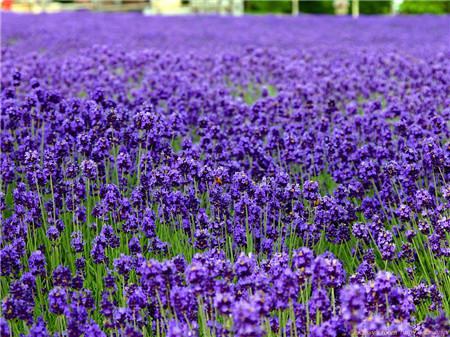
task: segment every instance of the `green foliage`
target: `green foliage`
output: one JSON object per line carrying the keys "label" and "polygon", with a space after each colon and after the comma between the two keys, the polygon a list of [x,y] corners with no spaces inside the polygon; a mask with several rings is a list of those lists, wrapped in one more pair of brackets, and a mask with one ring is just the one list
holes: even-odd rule
{"label": "green foliage", "polygon": [[[289,14],[292,12],[292,1],[288,0],[275,1],[259,0],[247,0],[245,3],[245,12],[250,13],[261,14],[266,13]],[[299,11],[303,13],[320,14],[334,14],[334,8],[333,1],[329,0],[323,0],[305,1],[299,0]],[[360,0],[359,5],[361,15],[362,14],[386,14],[390,13],[392,0],[364,1]],[[351,1],[349,1],[349,11],[351,11]]]}
{"label": "green foliage", "polygon": [[[392,0],[388,0],[368,1],[360,0],[359,3],[359,10],[360,14],[370,15],[375,14],[388,14],[391,12]],[[349,3],[349,10],[351,14],[351,0]]]}
{"label": "green foliage", "polygon": [[446,0],[442,1],[442,0],[421,1],[415,0],[404,0],[400,7],[400,13],[407,14],[446,14],[450,13],[450,1]]}
{"label": "green foliage", "polygon": [[248,0],[244,2],[245,13],[262,14],[270,13],[279,14],[290,14],[292,11],[292,4],[291,0],[274,1],[254,0]]}
{"label": "green foliage", "polygon": [[302,1],[300,0],[299,5],[299,11],[304,13],[319,14],[334,14],[334,6],[332,1]]}
{"label": "green foliage", "polygon": [[[272,13],[277,14],[288,14],[292,13],[292,1],[290,0],[273,1],[261,0],[246,0],[245,3],[245,12],[249,13],[260,14]],[[319,0],[311,1],[305,1],[299,0],[299,8],[300,12],[306,13],[323,14],[334,14],[334,9],[332,1],[323,1]]]}

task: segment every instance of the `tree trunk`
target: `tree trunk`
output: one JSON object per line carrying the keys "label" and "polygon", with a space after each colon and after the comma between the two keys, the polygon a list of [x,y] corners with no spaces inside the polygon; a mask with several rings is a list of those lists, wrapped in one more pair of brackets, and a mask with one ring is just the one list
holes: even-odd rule
{"label": "tree trunk", "polygon": [[358,18],[359,16],[359,0],[353,0],[352,3],[352,15],[354,18]]}
{"label": "tree trunk", "polygon": [[292,14],[293,16],[297,16],[299,13],[299,0],[292,0]]}

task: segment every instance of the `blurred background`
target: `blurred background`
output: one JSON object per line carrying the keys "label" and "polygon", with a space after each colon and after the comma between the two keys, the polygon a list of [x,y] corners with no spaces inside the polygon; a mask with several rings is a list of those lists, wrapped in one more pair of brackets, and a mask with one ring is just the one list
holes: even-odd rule
{"label": "blurred background", "polygon": [[386,15],[407,14],[445,14],[450,13],[450,0],[0,0],[3,11],[38,13],[44,12],[49,13],[80,10],[105,11],[138,11],[148,15],[175,15],[203,13],[240,15],[245,14],[272,14],[297,15],[301,13],[349,15],[357,17],[361,14],[366,15],[382,14]]}

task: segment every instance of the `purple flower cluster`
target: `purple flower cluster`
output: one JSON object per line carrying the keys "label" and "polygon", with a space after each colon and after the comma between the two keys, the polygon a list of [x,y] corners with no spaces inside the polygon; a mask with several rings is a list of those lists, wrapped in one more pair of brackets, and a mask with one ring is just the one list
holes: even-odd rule
{"label": "purple flower cluster", "polygon": [[450,261],[450,115],[448,17],[366,18],[356,21],[346,18],[209,17],[147,18],[136,15],[74,13],[48,16],[3,15],[1,80],[0,187],[1,235],[0,246],[2,312],[0,322],[1,336],[204,336],[260,337],[265,336],[445,335],[450,329]]}

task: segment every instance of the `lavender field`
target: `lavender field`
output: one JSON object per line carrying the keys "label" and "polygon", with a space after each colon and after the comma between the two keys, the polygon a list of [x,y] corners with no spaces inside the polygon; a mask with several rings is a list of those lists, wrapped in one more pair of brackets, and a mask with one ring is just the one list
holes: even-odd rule
{"label": "lavender field", "polygon": [[450,16],[348,18],[327,16],[273,17],[146,17],[136,14],[96,14],[81,12],[52,15],[18,15],[2,13],[0,201],[1,215],[1,336],[229,337],[448,336],[450,328]]}

